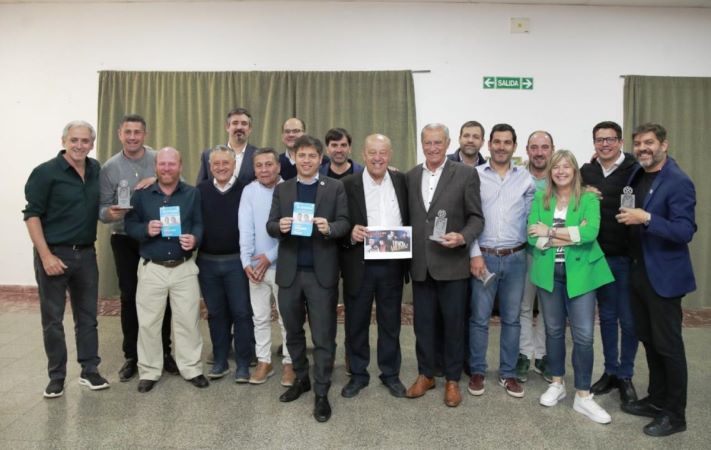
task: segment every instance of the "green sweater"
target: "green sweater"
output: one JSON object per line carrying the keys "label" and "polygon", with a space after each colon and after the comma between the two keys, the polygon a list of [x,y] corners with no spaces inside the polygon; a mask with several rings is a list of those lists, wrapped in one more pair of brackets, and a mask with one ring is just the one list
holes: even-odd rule
{"label": "green sweater", "polygon": [[[564,247],[567,284],[567,293],[570,298],[576,297],[591,291],[614,280],[603,253],[596,240],[600,224],[600,209],[598,197],[592,193],[585,193],[581,196],[579,208],[574,209],[574,202],[569,203],[565,223],[571,237],[575,244]],[[529,242],[533,248],[533,258],[531,272],[531,283],[549,292],[553,292],[556,248],[542,248],[548,238],[529,237]],[[550,227],[553,222],[553,215],[556,203],[555,197],[551,197],[550,208],[546,210],[543,203],[544,191],[539,191],[535,194],[528,220],[529,225],[540,222]]]}

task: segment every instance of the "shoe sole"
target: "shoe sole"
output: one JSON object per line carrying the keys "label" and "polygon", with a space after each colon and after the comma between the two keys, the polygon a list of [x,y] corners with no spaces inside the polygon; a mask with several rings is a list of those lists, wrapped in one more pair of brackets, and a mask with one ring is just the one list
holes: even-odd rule
{"label": "shoe sole", "polygon": [[265,378],[261,379],[251,378],[248,380],[249,384],[260,385],[260,384],[264,384],[268,379],[274,375],[274,370],[273,370],[268,373],[267,374]]}
{"label": "shoe sole", "polygon": [[652,433],[647,430],[645,426],[643,429],[644,434],[651,437],[664,437],[677,433],[686,431],[687,428],[685,424],[684,426],[678,428],[667,432],[661,433]]}
{"label": "shoe sole", "polygon": [[229,374],[229,369],[223,372],[219,373],[208,373],[206,378],[214,380],[222,378],[226,375]]}
{"label": "shoe sole", "polygon": [[249,378],[236,378],[235,381],[236,384],[249,384],[250,380]]}
{"label": "shoe sole", "polygon": [[109,388],[109,383],[107,382],[101,385],[92,385],[90,381],[84,378],[80,378],[78,381],[79,385],[82,385],[87,387],[91,390],[101,390]]}
{"label": "shoe sole", "polygon": [[573,408],[575,411],[587,417],[591,420],[597,423],[602,424],[607,424],[611,423],[611,418],[609,419],[604,418],[600,418],[591,414],[587,411],[580,407],[578,407],[574,402]]}
{"label": "shoe sole", "polygon": [[293,386],[293,381],[290,382],[280,381],[280,385],[285,387],[289,387]]}
{"label": "shoe sole", "polygon": [[556,406],[558,402],[566,398],[566,394],[564,390],[555,400],[554,402],[549,403],[545,402],[542,398],[539,399],[539,403],[543,406],[548,407]]}
{"label": "shoe sole", "polygon": [[626,405],[625,404],[621,404],[621,410],[627,414],[640,417],[648,417],[653,419],[657,417],[661,412],[661,410],[655,413],[650,413],[639,411],[631,411],[627,409],[625,409]]}
{"label": "shoe sole", "polygon": [[484,388],[483,386],[481,390],[474,390],[469,387],[467,387],[467,391],[473,396],[479,396],[483,395],[485,391],[485,386]]}
{"label": "shoe sole", "polygon": [[53,393],[43,392],[43,394],[44,398],[48,398],[49,399],[61,397],[63,395],[64,391],[63,390],[57,393]]}
{"label": "shoe sole", "polygon": [[519,393],[508,390],[502,380],[499,380],[499,385],[503,387],[508,395],[509,395],[515,398],[523,398],[525,394],[525,390]]}

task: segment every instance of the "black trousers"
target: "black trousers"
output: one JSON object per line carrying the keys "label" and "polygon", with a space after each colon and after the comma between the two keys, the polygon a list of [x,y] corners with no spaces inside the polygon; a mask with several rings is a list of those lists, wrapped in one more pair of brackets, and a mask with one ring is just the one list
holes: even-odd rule
{"label": "black trousers", "polygon": [[430,377],[434,377],[435,363],[437,351],[436,325],[439,312],[443,322],[443,369],[446,380],[451,381],[458,381],[461,377],[463,365],[464,327],[466,311],[468,279],[445,281],[434,280],[428,275],[425,281],[413,281],[414,328],[416,339],[416,352],[418,363],[418,373]]}
{"label": "black trousers", "polygon": [[327,288],[320,286],[313,271],[298,270],[291,286],[285,287],[279,286],[279,307],[286,333],[286,344],[293,363],[295,373],[298,379],[309,379],[309,364],[306,354],[306,343],[304,327],[307,315],[314,349],[313,353],[314,361],[314,391],[316,395],[322,396],[327,394],[331,384],[336,344],[336,316],[338,291],[337,287]]}
{"label": "black trousers", "polygon": [[631,305],[634,316],[637,336],[645,348],[649,374],[648,392],[651,403],[661,408],[675,422],[685,423],[685,412],[687,397],[688,376],[685,349],[682,336],[682,320],[681,297],[669,298],[659,296],[651,285],[643,261],[633,260],[631,268]]}
{"label": "black trousers", "polygon": [[[114,233],[111,237],[111,243],[121,296],[121,324],[123,335],[123,350],[125,359],[137,359],[138,320],[136,306],[137,270],[140,258],[138,242],[128,236]],[[162,327],[162,336],[164,353],[171,354],[171,319],[172,315],[170,305],[166,297],[166,309]]]}
{"label": "black trousers", "polygon": [[360,289],[357,295],[345,295],[346,349],[348,353],[352,378],[368,382],[369,376],[367,369],[370,359],[369,333],[373,300],[376,300],[376,315],[378,331],[377,352],[378,367],[381,373],[380,377],[382,381],[398,379],[401,362],[401,352],[399,338],[401,326],[401,308],[403,285],[403,264],[397,259],[387,261],[366,261]]}

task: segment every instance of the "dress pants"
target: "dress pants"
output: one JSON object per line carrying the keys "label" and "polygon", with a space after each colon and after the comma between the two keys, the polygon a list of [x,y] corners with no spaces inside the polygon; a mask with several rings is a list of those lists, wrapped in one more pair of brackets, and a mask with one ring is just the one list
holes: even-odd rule
{"label": "dress pants", "polygon": [[520,322],[521,329],[519,343],[519,353],[525,355],[529,360],[542,359],[546,354],[546,348],[545,344],[546,336],[544,316],[540,310],[534,327],[534,307],[537,296],[537,287],[530,282],[530,271],[532,266],[531,255],[527,254],[528,267],[521,305]]}
{"label": "dress pants", "polygon": [[[110,240],[119,284],[121,304],[121,324],[123,335],[123,342],[122,346],[125,359],[137,360],[138,320],[136,307],[137,271],[140,258],[139,251],[139,243],[127,235],[119,234],[113,234]],[[162,335],[163,347],[166,354],[171,353],[171,312],[170,305],[167,305],[162,327]]]}
{"label": "dress pants", "polygon": [[443,331],[443,344],[444,348],[443,369],[446,380],[451,381],[457,381],[461,378],[462,366],[463,329],[465,325],[463,318],[466,308],[467,279],[443,281],[435,280],[428,274],[425,281],[413,281],[414,328],[416,340],[416,352],[418,364],[418,373],[428,377],[434,376],[436,354],[437,350],[435,327],[438,310],[441,314],[444,326]]}
{"label": "dress pants", "polygon": [[685,413],[687,398],[688,375],[684,344],[682,336],[682,318],[681,297],[668,298],[659,296],[654,290],[648,278],[644,262],[640,260],[633,260],[631,268],[631,304],[634,317],[637,336],[645,348],[649,374],[648,392],[651,403],[659,407],[671,417],[672,421],[685,423]]}
{"label": "dress pants", "polygon": [[187,380],[203,374],[201,358],[202,346],[202,339],[199,326],[200,316],[199,312],[200,294],[197,276],[199,271],[192,258],[177,267],[169,268],[141,259],[138,268],[138,282],[136,301],[139,325],[138,346],[138,365],[140,379],[156,381],[161,377],[163,366],[163,349],[161,332],[166,306],[165,298],[169,296],[173,313],[172,322],[175,338],[175,357],[181,376]]}
{"label": "dress pants", "polygon": [[314,350],[314,393],[319,396],[326,396],[330,387],[334,362],[335,350],[337,298],[337,287],[327,288],[320,286],[313,271],[299,268],[291,285],[287,287],[280,286],[278,300],[279,306],[286,331],[286,343],[293,362],[294,370],[297,378],[303,380],[309,378],[309,364],[306,354],[306,343],[304,325],[308,312],[308,318]]}
{"label": "dress pants", "polygon": [[[251,304],[253,313],[255,348],[255,352],[259,362],[271,363],[271,345],[272,341],[271,332],[272,311],[271,304],[271,299],[273,295],[277,306],[278,322],[281,330],[282,342],[286,344],[286,332],[283,322],[278,303],[278,293],[279,289],[275,282],[275,276],[276,270],[272,267],[265,272],[264,278],[260,283],[255,283],[250,280],[249,285]],[[282,345],[283,364],[292,364],[287,345]]]}
{"label": "dress pants", "polygon": [[73,318],[78,361],[82,368],[82,373],[96,372],[100,361],[98,354],[97,312],[98,284],[98,272],[94,247],[77,249],[67,246],[50,246],[50,251],[67,266],[62,275],[47,276],[39,256],[34,250],[34,266],[40,301],[40,308],[45,351],[48,359],[48,374],[50,379],[66,379],[67,351],[63,323],[66,300],[66,291],[69,289]]}
{"label": "dress pants", "polygon": [[401,325],[401,308],[403,285],[403,263],[399,260],[388,260],[386,261],[367,261],[358,294],[345,296],[346,340],[352,378],[368,382],[370,377],[367,370],[370,360],[369,333],[373,301],[376,300],[376,314],[378,330],[377,352],[378,366],[381,373],[380,377],[382,381],[398,379],[401,362],[401,354],[399,338]]}

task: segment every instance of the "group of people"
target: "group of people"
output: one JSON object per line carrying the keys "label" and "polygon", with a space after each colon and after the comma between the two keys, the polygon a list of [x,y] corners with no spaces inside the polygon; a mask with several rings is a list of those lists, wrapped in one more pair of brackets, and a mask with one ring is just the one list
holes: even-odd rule
{"label": "group of people", "polygon": [[[235,108],[226,115],[227,143],[204,150],[195,188],[181,178],[181,152],[169,146],[156,151],[145,145],[146,123],[140,115],[125,115],[117,131],[123,148],[102,165],[87,156],[95,141],[94,127],[82,120],[68,123],[62,135],[63,150],[54,158],[34,169],[27,182],[24,216],[33,245],[50,382],[43,393],[49,398],[63,395],[67,355],[62,323],[66,288],[70,290],[82,384],[95,391],[110,386],[99,373],[97,319],[98,274],[94,246],[98,219],[111,225],[111,242],[121,294],[124,363],[119,372],[121,382],[139,376],[138,392],[150,392],[165,371],[178,374],[200,389],[230,373],[229,354],[234,351],[234,382],[260,385],[276,373],[271,358],[272,297],[276,303],[282,341],[281,384],[287,388],[278,400],[291,403],[312,388],[304,323],[309,323],[313,349],[314,418],[322,423],[332,417],[328,396],[335,359],[339,278],[343,283],[346,359],[350,378],[340,395],[352,399],[369,384],[369,328],[374,300],[377,320],[377,363],[382,383],[394,397],[418,398],[436,387],[436,377],[444,377],[444,404],[456,408],[462,400],[459,384],[463,372],[469,377],[467,390],[473,397],[485,394],[489,324],[496,302],[501,320],[500,357],[496,382],[512,397],[522,398],[530,366],[550,383],[538,402],[549,408],[565,397],[565,329],[569,323],[573,339],[574,410],[601,424],[612,419],[592,398],[618,388],[623,412],[653,418],[643,432],[660,437],[685,430],[687,371],[681,328],[681,298],[696,288],[687,247],[696,229],[694,185],[669,155],[666,130],[659,124],[643,124],[633,131],[633,154],[623,152],[622,129],[615,122],[601,122],[592,129],[594,156],[580,168],[571,151],[555,149],[552,135],[543,129],[529,134],[526,167],[514,164],[517,134],[509,124],[494,124],[488,137],[489,161],[480,154],[487,135],[477,120],[461,125],[458,150],[448,155],[449,129],[441,124],[427,124],[420,133],[425,162],[404,173],[390,166],[393,147],[389,137],[375,133],[364,138],[361,166],[350,158],[352,138],[342,127],[329,130],[323,142],[306,134],[304,121],[292,117],[281,128],[285,152],[249,145],[253,119],[245,108]],[[401,353],[399,340],[403,286],[411,278],[418,377],[407,389],[400,379]],[[412,227],[412,259],[367,259],[368,227]],[[645,346],[649,373],[648,396],[638,400],[632,380],[638,340]],[[199,316],[201,292],[207,307],[213,362],[204,376]],[[597,305],[604,353],[604,375],[592,384],[594,319]],[[312,213],[312,226],[295,232],[296,204]],[[130,206],[119,202],[119,191],[128,184],[132,193]],[[165,217],[178,219],[167,227]]]}

